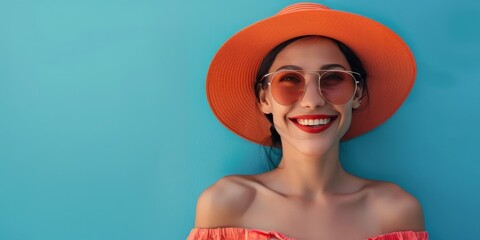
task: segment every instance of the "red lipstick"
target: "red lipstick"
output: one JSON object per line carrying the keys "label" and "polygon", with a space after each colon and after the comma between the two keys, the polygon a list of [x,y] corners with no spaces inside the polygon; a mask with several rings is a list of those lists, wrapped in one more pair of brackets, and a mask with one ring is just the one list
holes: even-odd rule
{"label": "red lipstick", "polygon": [[[300,116],[296,116],[289,118],[290,121],[301,130],[313,134],[322,132],[329,128],[333,123],[336,120],[337,116],[331,115],[298,115]],[[329,117],[330,121],[326,124],[317,126],[312,126],[302,125],[298,123],[297,119],[328,119]]]}

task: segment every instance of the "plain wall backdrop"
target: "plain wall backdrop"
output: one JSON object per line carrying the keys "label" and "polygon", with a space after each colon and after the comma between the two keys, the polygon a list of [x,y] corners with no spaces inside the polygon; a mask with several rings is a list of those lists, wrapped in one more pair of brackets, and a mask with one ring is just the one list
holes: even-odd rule
{"label": "plain wall backdrop", "polygon": [[[267,165],[261,148],[238,137],[224,128],[211,113],[205,95],[205,77],[210,61],[223,42],[240,29],[271,15],[295,1],[279,0],[207,0],[203,1],[123,0],[0,0],[0,240],[76,240],[185,239],[194,223],[196,199],[203,190],[225,175],[258,173],[265,170]],[[427,228],[432,240],[475,239],[480,235],[480,160],[479,154],[480,112],[480,33],[479,2],[472,0],[441,1],[391,0],[317,0],[333,9],[355,12],[381,22],[395,31],[409,44],[416,58],[418,70],[417,80],[409,98],[392,118],[374,131],[343,144],[341,148],[342,162],[347,170],[363,177],[393,181],[417,197],[423,205]]]}

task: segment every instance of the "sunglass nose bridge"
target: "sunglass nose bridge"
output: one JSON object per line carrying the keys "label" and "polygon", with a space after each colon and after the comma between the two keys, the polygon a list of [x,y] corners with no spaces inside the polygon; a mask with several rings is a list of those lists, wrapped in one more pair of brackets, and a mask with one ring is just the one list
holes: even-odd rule
{"label": "sunglass nose bridge", "polygon": [[306,71],[308,72],[304,72],[303,75],[304,78],[307,83],[310,82],[314,81],[315,82],[319,82],[320,77],[320,73],[313,71]]}
{"label": "sunglass nose bridge", "polygon": [[304,106],[314,108],[325,105],[327,101],[321,93],[320,86],[320,74],[317,72],[305,72],[304,75],[305,82],[303,95],[300,97],[299,101],[303,107]]}

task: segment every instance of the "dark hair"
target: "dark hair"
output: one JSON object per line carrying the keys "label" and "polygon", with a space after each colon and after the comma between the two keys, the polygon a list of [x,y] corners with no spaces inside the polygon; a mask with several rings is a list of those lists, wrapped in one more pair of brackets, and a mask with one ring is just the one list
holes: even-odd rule
{"label": "dark hair", "polygon": [[[300,39],[304,38],[318,36],[316,35],[305,35],[289,39],[281,43],[275,47],[266,55],[261,64],[257,73],[256,80],[254,86],[255,95],[257,99],[257,102],[260,102],[260,91],[267,86],[262,81],[263,76],[268,73],[270,68],[280,51],[290,44]],[[335,42],[346,58],[350,66],[351,70],[360,74],[360,79],[357,79],[362,87],[362,98],[368,94],[367,82],[367,73],[361,61],[355,53],[347,46],[341,42],[335,39],[325,37]],[[269,163],[269,167],[272,169],[278,166],[281,155],[281,149],[282,145],[280,136],[273,125],[273,114],[265,114],[265,116],[271,124],[270,128],[271,136],[264,140],[264,145],[272,145],[266,151]]]}

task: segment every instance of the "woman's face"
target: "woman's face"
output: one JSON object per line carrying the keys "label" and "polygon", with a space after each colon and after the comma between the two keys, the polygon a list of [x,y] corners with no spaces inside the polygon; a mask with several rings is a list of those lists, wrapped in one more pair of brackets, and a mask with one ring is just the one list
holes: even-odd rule
{"label": "woman's face", "polygon": [[[358,99],[362,89],[357,89],[356,95],[353,99],[342,105],[336,105],[326,102],[324,98],[319,94],[317,81],[318,77],[313,74],[306,74],[306,88],[303,97],[293,104],[288,106],[281,105],[274,100],[270,91],[271,85],[260,93],[262,111],[273,115],[274,126],[281,137],[283,149],[293,147],[304,154],[314,156],[323,155],[337,145],[350,126],[352,114],[352,105],[359,105]],[[297,40],[285,47],[277,56],[268,72],[273,72],[279,69],[292,69],[313,71],[322,70],[351,70],[347,60],[336,43],[327,38],[319,37],[308,37]],[[304,124],[310,124],[313,122],[316,126],[307,126]]]}

